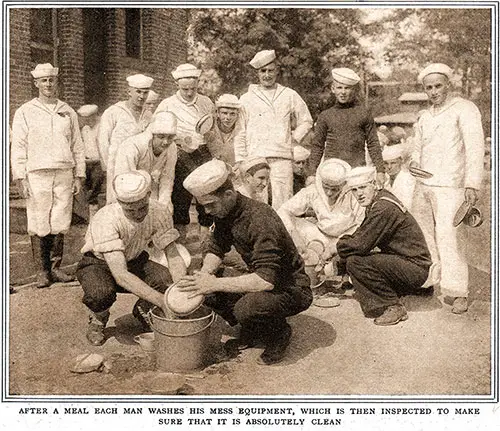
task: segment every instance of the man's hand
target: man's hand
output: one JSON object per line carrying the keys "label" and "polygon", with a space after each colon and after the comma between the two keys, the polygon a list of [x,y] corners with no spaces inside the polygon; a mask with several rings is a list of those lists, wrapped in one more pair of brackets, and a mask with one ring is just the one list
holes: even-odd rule
{"label": "man's hand", "polygon": [[80,193],[82,189],[83,185],[83,181],[84,179],[80,177],[76,177],[73,182],[72,189],[73,195],[76,195]]}
{"label": "man's hand", "polygon": [[25,178],[23,179],[19,179],[17,180],[17,184],[18,190],[22,198],[26,199],[30,197],[31,195],[29,188],[28,180]]}
{"label": "man's hand", "polygon": [[464,198],[467,203],[471,205],[475,205],[478,199],[477,192],[475,189],[471,188],[466,188],[465,190],[465,194]]}
{"label": "man's hand", "polygon": [[188,297],[188,299],[192,298],[199,295],[207,295],[214,292],[218,291],[218,281],[216,277],[212,274],[204,273],[200,272],[196,272],[194,275],[182,277],[178,283],[178,287],[179,291],[188,292],[192,293]]}
{"label": "man's hand", "polygon": [[383,189],[385,184],[386,177],[385,173],[381,172],[377,172],[376,177],[376,182],[379,189]]}

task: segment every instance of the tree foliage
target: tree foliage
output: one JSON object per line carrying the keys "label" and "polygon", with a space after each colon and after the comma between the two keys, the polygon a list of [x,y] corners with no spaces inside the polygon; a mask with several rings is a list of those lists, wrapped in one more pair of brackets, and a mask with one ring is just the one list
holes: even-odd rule
{"label": "tree foliage", "polygon": [[396,67],[405,64],[420,67],[431,62],[444,62],[456,70],[462,77],[461,85],[464,92],[470,95],[474,86],[486,91],[489,87],[490,75],[491,34],[491,13],[489,9],[442,8],[444,9],[406,9],[398,10],[391,16],[387,18],[386,23],[394,30],[394,39],[387,51],[387,58],[391,60]]}

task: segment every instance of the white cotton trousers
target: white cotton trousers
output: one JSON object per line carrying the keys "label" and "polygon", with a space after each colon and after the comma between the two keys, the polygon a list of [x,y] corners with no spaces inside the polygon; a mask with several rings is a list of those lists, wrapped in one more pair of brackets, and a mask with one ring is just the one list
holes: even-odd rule
{"label": "white cotton trousers", "polygon": [[454,297],[468,297],[468,267],[466,257],[467,231],[462,222],[458,227],[453,227],[453,221],[455,214],[460,206],[464,201],[464,188],[428,186],[417,181],[413,197],[412,212],[423,232],[431,254],[432,261],[441,268],[440,284],[442,295]]}
{"label": "white cotton trousers", "polygon": [[74,176],[73,175],[73,169],[47,169],[29,172],[27,175],[30,195],[26,201],[27,209],[27,214],[28,234],[42,237],[51,234],[66,233],[70,227],[72,214],[73,196],[72,192]]}
{"label": "white cotton trousers", "polygon": [[267,157],[266,159],[270,167],[270,181],[272,193],[272,207],[277,210],[288,200],[293,196],[293,175],[292,160],[288,159],[272,157]]}

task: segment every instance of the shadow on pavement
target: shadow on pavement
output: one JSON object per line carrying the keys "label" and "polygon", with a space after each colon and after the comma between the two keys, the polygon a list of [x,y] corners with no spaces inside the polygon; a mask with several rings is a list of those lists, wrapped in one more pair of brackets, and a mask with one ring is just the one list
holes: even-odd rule
{"label": "shadow on pavement", "polygon": [[308,356],[315,350],[333,345],[337,337],[337,333],[331,324],[312,316],[301,314],[288,319],[291,325],[293,330],[291,342],[286,357],[279,365],[290,365]]}
{"label": "shadow on pavement", "polygon": [[143,332],[141,326],[132,314],[126,314],[114,320],[115,326],[110,326],[105,329],[105,334],[107,339],[114,337],[120,344],[131,345],[137,344],[134,340],[135,336]]}

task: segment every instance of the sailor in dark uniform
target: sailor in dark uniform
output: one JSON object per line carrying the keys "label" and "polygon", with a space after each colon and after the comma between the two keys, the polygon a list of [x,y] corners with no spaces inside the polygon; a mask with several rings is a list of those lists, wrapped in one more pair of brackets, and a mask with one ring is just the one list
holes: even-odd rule
{"label": "sailor in dark uniform", "polygon": [[337,245],[337,250],[340,257],[347,260],[347,270],[350,276],[362,309],[367,317],[376,317],[374,323],[378,325],[393,325],[408,318],[407,312],[399,297],[403,295],[420,293],[428,277],[431,264],[430,254],[422,232],[414,218],[393,194],[385,190],[377,190],[375,183],[376,173],[373,167],[357,167],[352,170],[347,179],[347,184],[362,206],[366,207],[365,218],[360,226],[353,234],[341,237]]}
{"label": "sailor in dark uniform", "polygon": [[[291,337],[291,329],[285,318],[306,310],[312,302],[312,294],[309,279],[304,270],[304,263],[280,218],[269,205],[248,198],[235,191],[229,177],[229,172],[225,163],[219,160],[211,160],[193,171],[184,181],[184,186],[214,219],[215,229],[207,242],[206,253],[200,273],[182,278],[178,289],[191,292],[193,296],[201,294],[208,296],[206,302],[231,325],[242,324],[238,348],[251,347],[257,339],[265,344],[265,349],[259,359],[260,364],[272,364],[282,360]],[[217,278],[213,275],[219,267],[225,254],[229,252],[233,244],[251,272],[239,276]]]}

